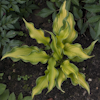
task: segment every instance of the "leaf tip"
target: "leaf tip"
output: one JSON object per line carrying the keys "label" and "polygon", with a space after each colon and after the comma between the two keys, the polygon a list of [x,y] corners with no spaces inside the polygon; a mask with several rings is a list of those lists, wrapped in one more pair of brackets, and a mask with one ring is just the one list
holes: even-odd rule
{"label": "leaf tip", "polygon": [[4,55],[1,59],[2,60],[6,58]]}
{"label": "leaf tip", "polygon": [[94,45],[98,40],[98,39],[94,41]]}
{"label": "leaf tip", "polygon": [[61,89],[59,90],[63,93],[65,93],[65,91]]}
{"label": "leaf tip", "polygon": [[88,58],[96,57],[95,56],[95,55],[93,55]]}
{"label": "leaf tip", "polygon": [[32,91],[32,95],[31,93],[32,99],[33,99],[35,95],[33,92],[33,89]]}
{"label": "leaf tip", "polygon": [[2,61],[3,60],[3,56],[0,60]]}
{"label": "leaf tip", "polygon": [[22,17],[23,21],[25,21],[24,17],[23,19]]}
{"label": "leaf tip", "polygon": [[88,85],[88,89],[86,89],[89,95],[90,95],[90,89]]}
{"label": "leaf tip", "polygon": [[26,24],[26,20],[23,18],[22,18],[25,24]]}

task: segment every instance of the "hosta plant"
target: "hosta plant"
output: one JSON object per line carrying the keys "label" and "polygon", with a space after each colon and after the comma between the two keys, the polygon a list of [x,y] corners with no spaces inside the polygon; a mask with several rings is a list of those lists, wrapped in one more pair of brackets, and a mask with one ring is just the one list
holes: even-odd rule
{"label": "hosta plant", "polygon": [[73,44],[73,41],[77,38],[78,34],[74,28],[75,24],[75,22],[72,13],[68,12],[66,9],[66,0],[61,7],[59,12],[56,17],[53,23],[53,32],[45,31],[46,32],[47,32],[51,35],[51,39],[50,37],[46,37],[44,36],[44,31],[41,29],[37,29],[35,28],[33,23],[29,23],[24,19],[23,19],[28,30],[29,30],[29,34],[31,38],[36,39],[36,40],[40,45],[41,43],[45,45],[47,49],[51,49],[52,51],[52,53],[48,54],[44,51],[40,49],[36,46],[30,46],[24,45],[20,47],[15,47],[9,52],[5,54],[2,58],[3,59],[7,57],[9,57],[14,61],[22,60],[25,62],[29,62],[34,65],[38,64],[40,62],[44,64],[48,63],[47,70],[45,70],[45,74],[44,76],[40,76],[36,81],[36,85],[32,90],[32,98],[36,95],[41,93],[43,89],[48,88],[48,89],[47,93],[51,91],[55,86],[60,90],[63,92],[64,92],[61,87],[61,84],[68,78],[70,78],[73,85],[75,85],[75,86],[79,84],[80,86],[84,88],[90,93],[89,85],[88,84],[85,79],[85,75],[79,72],[79,70],[76,65],[75,65],[71,62],[81,62],[89,58],[93,57],[94,56],[89,56],[91,53],[93,49],[96,42],[97,41],[92,42],[90,46],[84,49],[83,50],[82,46],[78,43]]}

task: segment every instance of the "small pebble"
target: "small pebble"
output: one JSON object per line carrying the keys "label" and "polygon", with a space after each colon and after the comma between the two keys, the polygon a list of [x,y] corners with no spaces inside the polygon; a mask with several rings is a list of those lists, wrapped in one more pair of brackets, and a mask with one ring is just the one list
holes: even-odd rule
{"label": "small pebble", "polygon": [[15,69],[13,69],[13,72],[15,72]]}
{"label": "small pebble", "polygon": [[8,76],[8,79],[11,80],[11,76]]}
{"label": "small pebble", "polygon": [[56,99],[57,97],[58,96],[53,97]]}
{"label": "small pebble", "polygon": [[90,78],[87,80],[90,82],[93,80]]}
{"label": "small pebble", "polygon": [[98,87],[96,87],[96,90],[98,90]]}
{"label": "small pebble", "polygon": [[83,94],[84,97],[87,92],[85,91],[84,91]]}
{"label": "small pebble", "polygon": [[40,69],[43,69],[41,66]]}
{"label": "small pebble", "polygon": [[84,66],[83,69],[84,70],[85,70]]}

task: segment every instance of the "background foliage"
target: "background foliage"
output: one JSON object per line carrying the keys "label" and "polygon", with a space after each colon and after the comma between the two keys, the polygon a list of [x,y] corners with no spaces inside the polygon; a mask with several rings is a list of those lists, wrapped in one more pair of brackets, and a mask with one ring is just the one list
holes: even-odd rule
{"label": "background foliage", "polygon": [[21,28],[19,20],[20,21],[22,20],[22,16],[23,17],[27,18],[28,17],[31,12],[32,14],[32,10],[37,9],[38,9],[38,6],[34,4],[35,2],[31,0],[32,1],[28,0],[15,0],[17,1],[13,0],[0,0],[0,43],[1,53],[2,55],[11,49],[12,47],[17,46],[22,44],[22,42],[18,40],[16,40],[13,38],[17,35],[22,36],[25,34],[21,31],[20,27]]}

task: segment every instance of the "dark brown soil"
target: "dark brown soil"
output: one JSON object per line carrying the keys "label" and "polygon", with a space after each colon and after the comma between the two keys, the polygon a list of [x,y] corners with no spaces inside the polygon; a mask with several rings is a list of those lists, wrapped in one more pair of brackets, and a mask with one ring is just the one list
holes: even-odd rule
{"label": "dark brown soil", "polygon": [[[89,83],[91,91],[91,93],[92,94],[88,95],[87,91],[79,86],[73,86],[71,83],[70,79],[68,79],[62,84],[62,88],[65,92],[64,94],[55,87],[51,92],[46,95],[46,93],[47,89],[43,90],[44,91],[40,94],[35,96],[33,100],[100,100],[100,43],[96,43],[95,47],[92,53],[92,55],[94,55],[96,56],[92,58],[85,61],[81,63],[76,63],[76,64],[80,71],[81,72],[85,74],[87,82]],[[46,70],[46,64],[42,65],[44,64],[38,63],[37,65],[33,65],[29,63],[25,63],[21,61],[19,61],[15,63],[8,58],[1,61],[0,62],[0,72],[2,72],[4,73],[3,80],[0,80],[0,82],[2,82],[6,84],[8,89],[11,91],[9,92],[14,92],[17,97],[19,93],[22,92],[24,96],[31,95],[31,91],[32,89],[36,84],[36,79],[40,76],[44,75],[44,71]],[[48,18],[49,19],[51,20],[51,16],[46,18],[42,18],[38,16],[35,16],[35,14],[40,10],[35,10],[29,17],[29,18],[25,20],[32,22],[33,22],[36,28],[43,28],[41,29],[52,31],[52,20],[49,24],[48,22]],[[90,45],[91,42],[93,41],[90,36],[88,31],[84,34],[86,35],[81,35],[79,31],[79,36],[76,40],[75,42],[82,44],[83,48],[84,48]],[[38,48],[42,48],[45,46],[37,44],[37,42],[29,37],[28,32],[25,27],[24,23],[23,23],[21,28],[27,35],[27,37],[25,39],[25,44],[30,45],[28,46],[34,45],[40,47]],[[23,80],[23,79],[20,81],[17,80],[18,76],[18,75],[22,76],[29,75],[27,76],[33,75],[26,81]]]}

